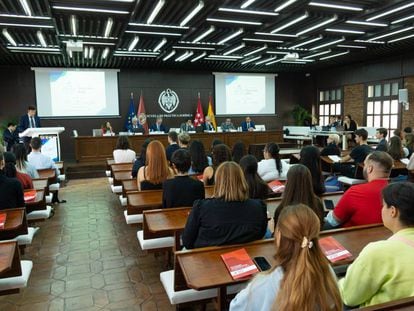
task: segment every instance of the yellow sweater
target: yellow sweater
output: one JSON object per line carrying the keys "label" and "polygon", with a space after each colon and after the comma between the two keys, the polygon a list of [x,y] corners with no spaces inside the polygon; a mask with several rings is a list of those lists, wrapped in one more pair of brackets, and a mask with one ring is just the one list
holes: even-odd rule
{"label": "yellow sweater", "polygon": [[414,296],[414,247],[398,239],[402,238],[414,242],[414,228],[407,228],[399,231],[387,240],[370,243],[363,249],[358,257],[348,269],[345,277],[339,281],[339,286],[342,298],[345,304],[349,306],[366,306],[378,304],[412,296]]}

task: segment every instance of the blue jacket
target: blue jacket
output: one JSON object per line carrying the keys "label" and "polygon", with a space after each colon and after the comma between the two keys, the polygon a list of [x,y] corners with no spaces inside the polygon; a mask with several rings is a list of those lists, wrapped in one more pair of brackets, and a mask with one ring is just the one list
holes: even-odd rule
{"label": "blue jacket", "polygon": [[[242,131],[248,131],[249,127],[248,129],[247,123],[246,121],[242,121],[244,122],[241,122],[241,125]],[[250,124],[250,128],[254,128],[255,130],[255,123],[252,121],[249,122]]]}

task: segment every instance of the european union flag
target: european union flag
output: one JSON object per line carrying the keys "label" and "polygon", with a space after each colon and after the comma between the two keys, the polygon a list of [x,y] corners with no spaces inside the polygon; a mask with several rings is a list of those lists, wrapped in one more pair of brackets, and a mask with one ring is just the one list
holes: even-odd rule
{"label": "european union flag", "polygon": [[125,128],[127,132],[132,126],[132,120],[135,116],[136,117],[134,105],[133,98],[133,94],[131,93],[130,103],[128,112],[127,117],[125,124]]}

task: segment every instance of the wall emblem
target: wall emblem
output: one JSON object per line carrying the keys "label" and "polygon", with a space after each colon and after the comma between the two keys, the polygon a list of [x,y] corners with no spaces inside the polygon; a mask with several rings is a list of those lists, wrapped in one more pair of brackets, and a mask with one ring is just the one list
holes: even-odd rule
{"label": "wall emblem", "polygon": [[165,89],[167,90],[162,91],[159,96],[158,102],[160,106],[165,112],[170,113],[172,112],[178,107],[179,103],[179,98],[175,91],[174,91],[170,89]]}

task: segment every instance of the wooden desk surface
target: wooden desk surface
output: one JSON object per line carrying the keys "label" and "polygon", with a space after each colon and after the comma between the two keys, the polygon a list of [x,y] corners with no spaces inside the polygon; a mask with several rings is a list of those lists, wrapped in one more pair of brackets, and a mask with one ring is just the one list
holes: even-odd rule
{"label": "wooden desk surface", "polygon": [[[35,205],[42,201],[44,199],[45,191],[43,189],[37,190],[35,188],[36,192],[36,196],[33,200],[25,201],[26,206],[29,205]],[[23,192],[33,191],[31,190],[33,189],[28,189]]]}
{"label": "wooden desk surface", "polygon": [[127,180],[131,180],[132,178],[130,169],[129,171],[114,171],[114,180],[119,181]]}
{"label": "wooden desk surface", "polygon": [[39,178],[37,179],[33,179],[33,185],[34,189],[39,190],[45,189],[47,187],[48,183],[48,179],[46,178]]}
{"label": "wooden desk surface", "polygon": [[[275,252],[274,239],[269,239],[241,245],[220,247],[210,247],[197,249],[190,251],[185,251],[175,252],[178,262],[186,281],[188,287],[198,290],[221,287],[240,282],[233,280],[220,256],[221,254],[233,251],[241,248],[245,248],[250,257],[263,256],[273,266],[275,262],[273,257]],[[328,236],[332,236],[340,242],[353,256],[351,259],[337,262],[331,265],[341,265],[350,263],[357,257],[360,252],[368,243],[380,240],[386,239],[391,236],[391,232],[382,225],[376,225],[374,226],[364,226],[345,229],[340,229],[322,232],[320,237]]]}
{"label": "wooden desk surface", "polygon": [[172,231],[179,231],[183,230],[187,221],[188,216],[191,211],[192,207],[184,207],[180,208],[172,208],[144,211],[146,223],[150,232],[156,233],[160,233]]}
{"label": "wooden desk surface", "polygon": [[24,214],[24,208],[20,208],[18,209],[12,209],[4,210],[0,211],[0,213],[5,213],[7,214],[4,229],[0,229],[0,231],[14,230],[21,226],[23,224]]}
{"label": "wooden desk surface", "polygon": [[131,172],[133,164],[131,163],[116,163],[118,164],[113,164],[111,165],[111,169],[113,173],[120,171],[129,171]]}
{"label": "wooden desk surface", "polygon": [[1,277],[3,273],[9,271],[12,267],[14,254],[15,254],[17,242],[13,241],[14,242],[4,242],[0,243],[0,277]]}
{"label": "wooden desk surface", "polygon": [[45,178],[50,179],[55,178],[56,174],[56,173],[55,169],[41,169],[43,170],[38,170],[39,176],[39,177],[43,179]]}

